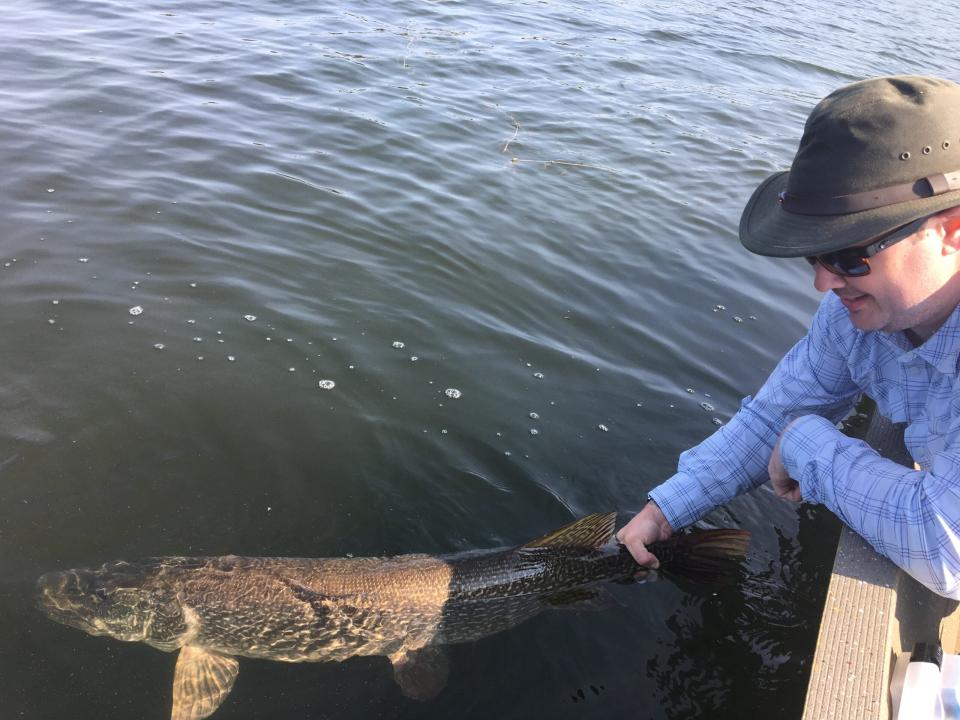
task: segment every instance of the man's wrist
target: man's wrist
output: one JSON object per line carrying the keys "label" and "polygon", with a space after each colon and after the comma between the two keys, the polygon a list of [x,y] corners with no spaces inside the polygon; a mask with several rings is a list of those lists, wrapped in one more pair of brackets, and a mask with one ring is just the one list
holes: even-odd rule
{"label": "man's wrist", "polygon": [[657,502],[652,497],[648,497],[648,501],[643,510],[656,525],[659,531],[659,540],[664,540],[668,538],[672,535],[673,529]]}
{"label": "man's wrist", "polygon": [[823,447],[824,443],[841,433],[831,421],[819,415],[807,415],[794,420],[781,436],[780,443],[781,460],[790,477],[799,483],[803,500],[812,503],[820,503],[820,488],[815,473],[806,471],[811,462],[815,460],[818,451]]}

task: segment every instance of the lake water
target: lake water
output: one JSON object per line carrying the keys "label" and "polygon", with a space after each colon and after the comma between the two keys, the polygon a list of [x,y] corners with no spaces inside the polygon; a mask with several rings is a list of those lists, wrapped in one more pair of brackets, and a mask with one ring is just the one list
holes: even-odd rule
{"label": "lake water", "polygon": [[[48,621],[33,608],[33,582],[43,571],[146,556],[220,554],[319,556],[439,553],[520,543],[589,512],[617,509],[624,521],[674,468],[677,455],[725,422],[803,331],[817,301],[805,263],[752,257],[736,241],[739,211],[759,180],[789,164],[806,115],[818,99],[839,85],[882,73],[954,74],[956,8],[877,3],[535,2],[60,2],[23,0],[7,6],[0,29],[0,408],[0,695],[3,718],[168,718],[174,657],[147,647],[91,637]],[[507,633],[453,649],[450,684],[436,700],[421,705],[400,696],[385,659],[296,665],[242,660],[238,685],[214,718],[612,718],[740,718],[744,711],[799,718],[836,525],[820,512],[779,502],[765,488],[709,515],[708,524],[742,526],[755,534],[746,577],[733,588],[680,588],[668,582],[614,587],[615,603],[603,612],[548,612]]]}

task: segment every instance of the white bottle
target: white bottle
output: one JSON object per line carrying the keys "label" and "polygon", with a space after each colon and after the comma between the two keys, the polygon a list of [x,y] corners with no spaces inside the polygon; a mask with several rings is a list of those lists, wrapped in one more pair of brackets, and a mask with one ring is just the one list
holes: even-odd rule
{"label": "white bottle", "polygon": [[944,720],[944,710],[941,698],[941,672],[942,650],[939,644],[915,643],[904,678],[896,720]]}

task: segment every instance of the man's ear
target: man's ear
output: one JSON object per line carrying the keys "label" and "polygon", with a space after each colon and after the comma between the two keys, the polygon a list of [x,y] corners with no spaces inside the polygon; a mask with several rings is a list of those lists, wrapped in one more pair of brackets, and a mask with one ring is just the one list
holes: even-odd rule
{"label": "man's ear", "polygon": [[960,207],[955,207],[939,213],[936,218],[942,232],[943,254],[948,255],[960,252]]}

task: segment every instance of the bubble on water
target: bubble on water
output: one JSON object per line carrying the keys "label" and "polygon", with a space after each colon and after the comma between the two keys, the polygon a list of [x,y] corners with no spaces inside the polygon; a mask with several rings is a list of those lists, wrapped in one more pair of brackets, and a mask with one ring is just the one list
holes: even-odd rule
{"label": "bubble on water", "polygon": [[441,434],[446,435],[448,434],[448,430],[446,429],[442,429],[441,432]]}
{"label": "bubble on water", "polygon": [[603,432],[607,432],[610,430],[609,429],[606,425],[602,424],[597,425],[597,429]]}
{"label": "bubble on water", "polygon": [[89,258],[85,257],[82,257],[77,260],[81,263],[87,263],[89,262]]}
{"label": "bubble on water", "polygon": [[53,300],[51,301],[53,305],[59,305],[60,301],[61,300]]}
{"label": "bubble on water", "polygon": [[199,361],[203,361],[204,360],[204,356],[197,356],[197,360]]}
{"label": "bubble on water", "polygon": [[689,388],[690,387],[686,388],[686,390],[687,393],[692,394],[695,392],[693,388]]}
{"label": "bubble on water", "polygon": [[757,317],[754,315],[750,315],[749,318],[750,320],[755,321],[757,320]]}
{"label": "bubble on water", "polygon": [[711,412],[715,410],[715,407],[713,406],[709,403],[705,402],[700,402],[700,406],[704,411]]}
{"label": "bubble on water", "polygon": [[236,360],[235,356],[231,355],[228,355],[227,358],[228,361],[233,362]]}
{"label": "bubble on water", "polygon": [[55,189],[53,188],[48,188],[47,191],[49,193],[54,193],[55,191]]}
{"label": "bubble on water", "polygon": [[203,338],[198,336],[192,338],[195,343],[199,343],[203,341]]}
{"label": "bubble on water", "polygon": [[198,283],[192,282],[190,284],[189,282],[189,287],[194,288],[196,288]]}
{"label": "bubble on water", "polygon": [[189,319],[185,322],[187,322],[187,324],[196,324],[196,320],[194,319]]}
{"label": "bubble on water", "polygon": [[159,350],[164,350],[166,346],[162,343],[155,343],[153,346],[154,349]]}
{"label": "bubble on water", "polygon": [[533,374],[533,377],[537,379],[543,379],[545,375],[541,372],[537,372]]}
{"label": "bubble on water", "polygon": [[713,419],[712,417],[712,423],[717,426],[721,426],[723,425],[723,421],[718,418],[714,417]]}
{"label": "bubble on water", "polygon": [[710,398],[713,396],[709,393],[704,393],[704,397],[709,398]]}
{"label": "bubble on water", "polygon": [[52,325],[56,323],[56,320],[53,318],[49,318],[48,320],[48,324]]}
{"label": "bubble on water", "polygon": [[413,362],[415,362],[419,360],[418,356],[414,356],[416,355],[410,357],[410,361]]}
{"label": "bubble on water", "polygon": [[251,314],[247,314],[242,317],[247,321],[252,322],[256,321],[257,317]]}
{"label": "bubble on water", "polygon": [[535,436],[539,434],[539,430],[535,428],[531,428],[529,431],[530,435]]}
{"label": "bubble on water", "polygon": [[402,349],[405,347],[405,343],[401,341],[394,341],[391,346],[395,349]]}
{"label": "bubble on water", "polygon": [[461,390],[454,388],[449,388],[444,391],[446,396],[452,399],[459,399],[462,395]]}
{"label": "bubble on water", "polygon": [[724,311],[728,308],[725,306],[721,304],[717,304],[714,309],[716,310],[714,311]]}
{"label": "bubble on water", "polygon": [[292,367],[288,368],[289,373],[290,372],[295,372],[295,367]]}
{"label": "bubble on water", "polygon": [[734,315],[733,320],[738,323],[742,323],[743,322],[743,318],[739,316],[735,316]]}
{"label": "bubble on water", "polygon": [[137,316],[143,314],[143,308],[140,306],[136,306],[129,308],[129,314],[133,316]]}
{"label": "bubble on water", "polygon": [[505,451],[504,454],[506,456],[510,456],[513,454],[509,451]]}
{"label": "bubble on water", "polygon": [[538,420],[540,417],[538,413],[534,412],[530,412],[528,416],[530,419],[534,420]]}
{"label": "bubble on water", "polygon": [[335,386],[335,382],[330,379],[323,379],[318,382],[319,388],[326,390],[332,390]]}

